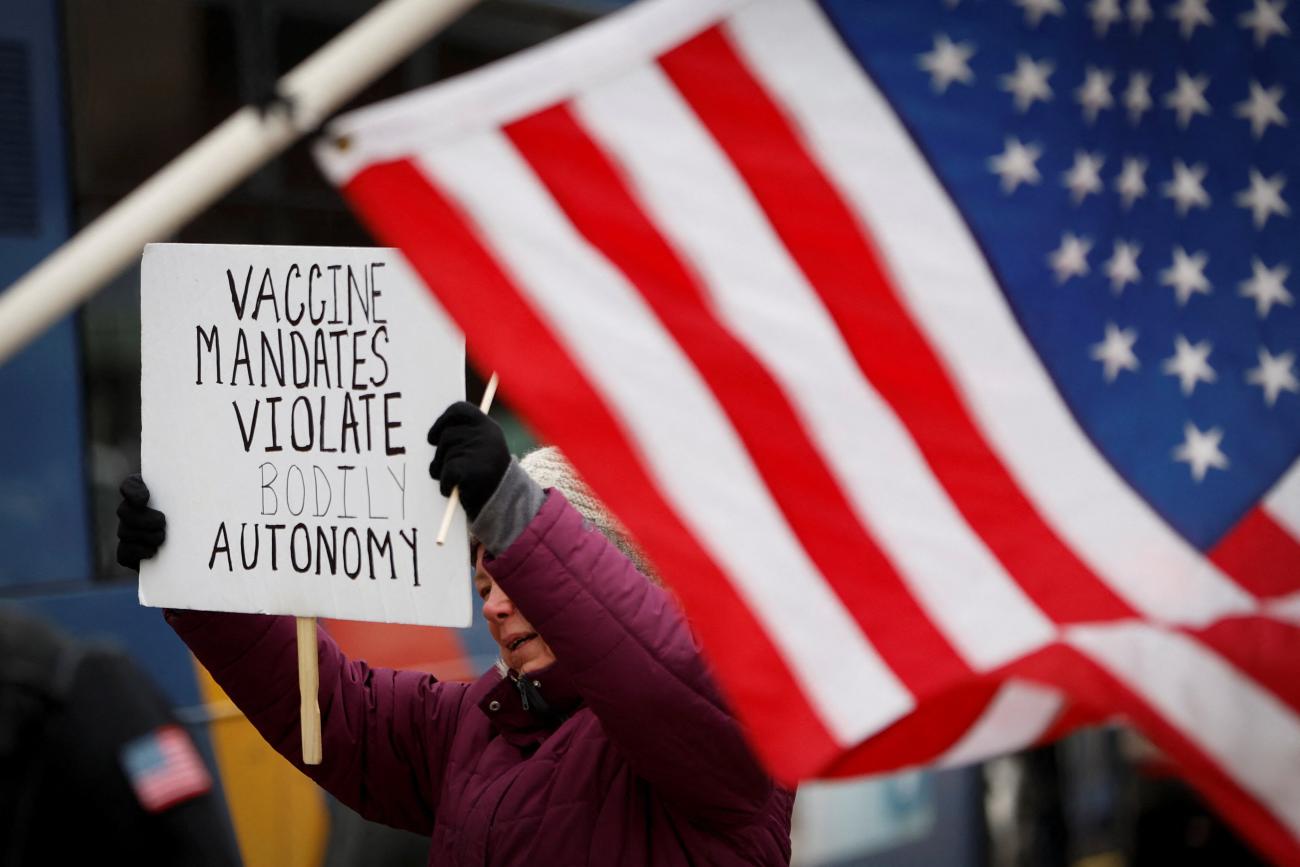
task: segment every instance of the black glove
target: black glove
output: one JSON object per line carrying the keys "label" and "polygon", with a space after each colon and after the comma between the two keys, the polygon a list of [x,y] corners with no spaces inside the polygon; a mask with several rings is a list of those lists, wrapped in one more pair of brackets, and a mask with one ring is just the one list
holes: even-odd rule
{"label": "black glove", "polygon": [[453,404],[440,416],[429,431],[428,442],[436,447],[435,456],[430,466],[430,476],[440,481],[440,492],[448,497],[455,486],[460,488],[460,499],[471,521],[475,519],[497,487],[509,466],[511,458],[502,429],[484,413],[468,402],[461,401]]}
{"label": "black glove", "polygon": [[119,564],[134,571],[139,571],[140,560],[152,557],[165,540],[165,516],[161,511],[148,507],[149,491],[140,474],[132,474],[125,479],[119,488],[123,499],[117,510],[118,520],[118,537],[117,560]]}

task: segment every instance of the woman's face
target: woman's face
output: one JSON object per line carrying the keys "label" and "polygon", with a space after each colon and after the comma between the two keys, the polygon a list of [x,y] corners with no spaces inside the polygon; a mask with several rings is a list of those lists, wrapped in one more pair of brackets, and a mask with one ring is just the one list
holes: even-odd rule
{"label": "woman's face", "polygon": [[476,544],[474,555],[475,573],[473,579],[475,590],[482,601],[482,611],[493,639],[499,644],[502,659],[508,667],[521,674],[544,668],[556,660],[554,654],[483,566],[484,548]]}

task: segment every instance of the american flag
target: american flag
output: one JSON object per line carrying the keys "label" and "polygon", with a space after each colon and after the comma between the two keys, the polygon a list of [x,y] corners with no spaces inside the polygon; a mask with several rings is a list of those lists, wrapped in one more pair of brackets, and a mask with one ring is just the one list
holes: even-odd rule
{"label": "american flag", "polygon": [[632,530],[680,597],[759,753],[783,779],[851,775],[923,763],[958,764],[1056,737],[1083,723],[1123,716],[1144,729],[1228,817],[1274,858],[1300,862],[1300,638],[1300,385],[1295,370],[1299,318],[1287,283],[1297,238],[1287,183],[1300,157],[1290,119],[1300,85],[1286,2],[987,0],[649,0],[563,39],[446,84],[342,117],[319,152],[323,166],[379,238],[400,247],[467,335],[469,351],[543,437],[558,444]]}
{"label": "american flag", "polygon": [[148,812],[155,813],[208,792],[212,785],[211,777],[188,735],[177,725],[164,725],[125,744],[121,750],[121,762],[130,783],[142,807]]}

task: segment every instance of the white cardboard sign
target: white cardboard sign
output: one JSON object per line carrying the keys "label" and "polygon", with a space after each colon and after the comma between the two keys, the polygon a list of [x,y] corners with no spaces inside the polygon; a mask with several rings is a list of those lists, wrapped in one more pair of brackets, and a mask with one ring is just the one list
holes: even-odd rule
{"label": "white cardboard sign", "polygon": [[167,515],[167,539],[155,558],[140,564],[140,602],[155,607],[284,614],[431,625],[469,626],[471,614],[464,513],[459,508],[445,547],[433,540],[447,502],[426,472],[434,451],[426,441],[427,429],[447,405],[464,397],[464,340],[395,249],[152,244],[144,251],[141,284],[141,467],[154,505]]}

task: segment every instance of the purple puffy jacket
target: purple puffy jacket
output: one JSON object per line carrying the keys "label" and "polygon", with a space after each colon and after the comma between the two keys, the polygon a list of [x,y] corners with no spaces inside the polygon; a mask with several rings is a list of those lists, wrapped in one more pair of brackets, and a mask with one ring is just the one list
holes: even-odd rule
{"label": "purple puffy jacket", "polygon": [[685,621],[667,594],[649,582],[556,491],[549,491],[540,511],[513,544],[488,563],[491,574],[553,650],[559,662],[530,675],[550,712],[525,709],[516,682],[492,669],[472,684],[438,682],[424,673],[376,669],[344,657],[327,634],[318,633],[324,764],[310,768],[301,764],[294,621],[288,617],[169,611],[171,625],[271,745],[336,797],[366,818],[431,836],[429,865],[675,865],[788,864],[792,792],[774,783],[760,768],[723,703]]}

